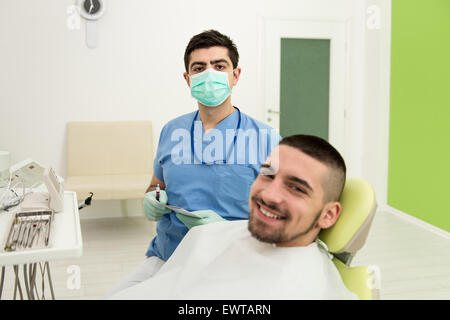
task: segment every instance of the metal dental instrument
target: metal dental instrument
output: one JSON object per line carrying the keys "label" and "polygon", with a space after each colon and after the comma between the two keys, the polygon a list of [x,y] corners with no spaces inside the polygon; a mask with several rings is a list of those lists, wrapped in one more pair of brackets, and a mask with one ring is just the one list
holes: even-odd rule
{"label": "metal dental instrument", "polygon": [[50,234],[50,219],[46,222],[47,230],[47,235],[45,241],[45,246],[48,246]]}
{"label": "metal dental instrument", "polygon": [[5,247],[5,250],[8,251],[12,251],[12,244],[15,238],[17,231],[17,227],[15,223],[14,222],[10,229],[9,233]]}
{"label": "metal dental instrument", "polygon": [[19,226],[20,224],[20,228],[19,229],[17,241],[15,243],[17,247],[20,247],[23,236],[24,227],[22,221],[20,221]]}
{"label": "metal dental instrument", "polygon": [[52,219],[53,221],[53,211],[38,211],[36,212],[22,212],[16,213],[11,224],[6,242],[4,245],[4,250],[9,252],[19,249],[30,249],[48,247],[50,242]]}
{"label": "metal dental instrument", "polygon": [[[39,235],[40,230],[42,223],[40,220],[39,221],[34,224],[33,223],[33,228],[34,228],[30,243],[29,244],[29,248],[31,248],[37,235],[38,235]],[[39,236],[37,238],[38,239],[39,241]]]}
{"label": "metal dental instrument", "polygon": [[27,241],[25,247],[31,247],[31,243],[33,238],[34,232],[36,228],[36,225],[33,220],[30,222],[30,226],[29,228]]}
{"label": "metal dental instrument", "polygon": [[25,226],[26,225],[23,239],[22,248],[27,247],[28,239],[29,241],[30,229],[31,225],[29,220],[26,220],[25,222]]}

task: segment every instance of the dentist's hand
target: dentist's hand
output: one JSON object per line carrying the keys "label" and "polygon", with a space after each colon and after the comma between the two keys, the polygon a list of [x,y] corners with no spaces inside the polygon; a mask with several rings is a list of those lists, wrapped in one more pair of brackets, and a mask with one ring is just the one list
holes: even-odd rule
{"label": "dentist's hand", "polygon": [[202,225],[215,222],[224,221],[226,220],[223,218],[218,214],[211,210],[200,210],[198,211],[194,211],[192,212],[200,216],[202,218],[197,218],[189,216],[184,215],[179,213],[176,214],[176,217],[184,223],[189,229],[195,226]]}
{"label": "dentist's hand", "polygon": [[145,194],[143,202],[144,213],[149,220],[156,221],[160,220],[163,215],[172,211],[168,208],[161,205],[167,204],[168,198],[166,193],[164,190],[160,190],[159,202],[156,198],[156,190],[154,190]]}

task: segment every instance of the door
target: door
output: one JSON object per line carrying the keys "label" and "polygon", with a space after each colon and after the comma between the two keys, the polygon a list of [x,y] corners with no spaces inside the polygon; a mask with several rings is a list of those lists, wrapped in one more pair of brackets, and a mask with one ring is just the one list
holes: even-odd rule
{"label": "door", "polygon": [[279,124],[281,137],[287,136],[300,133],[305,134],[315,135],[327,140],[329,139],[329,95],[330,39],[312,39],[282,38],[280,51],[280,109]]}
{"label": "door", "polygon": [[266,122],[278,130],[283,137],[293,134],[309,134],[319,136],[327,140],[345,156],[344,140],[345,134],[346,63],[346,21],[319,21],[307,20],[303,21],[266,19],[264,23],[263,47],[264,89],[264,109]]}

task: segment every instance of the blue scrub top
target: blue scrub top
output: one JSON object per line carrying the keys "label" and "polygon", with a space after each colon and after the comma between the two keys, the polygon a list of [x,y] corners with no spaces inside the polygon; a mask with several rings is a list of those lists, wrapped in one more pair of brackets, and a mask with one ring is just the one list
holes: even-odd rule
{"label": "blue scrub top", "polygon": [[[160,135],[158,147],[154,163],[154,173],[156,177],[165,183],[168,200],[168,204],[178,206],[190,211],[203,210],[212,210],[228,220],[247,219],[249,214],[248,203],[250,187],[257,176],[260,168],[273,148],[277,145],[281,138],[273,128],[248,116],[236,109],[233,113],[224,119],[205,135],[198,111],[183,115],[167,123],[163,128]],[[157,235],[151,242],[146,254],[148,256],[157,256],[163,260],[167,260],[171,255],[189,229],[176,217],[176,212],[171,213],[165,214],[157,224]],[[237,133],[235,140],[233,133]]]}

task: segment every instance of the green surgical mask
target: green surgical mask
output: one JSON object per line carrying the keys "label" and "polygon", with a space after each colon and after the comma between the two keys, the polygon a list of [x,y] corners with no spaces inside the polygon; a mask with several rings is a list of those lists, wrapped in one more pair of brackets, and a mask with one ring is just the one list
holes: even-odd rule
{"label": "green surgical mask", "polygon": [[204,71],[200,73],[190,76],[190,85],[191,95],[202,104],[206,106],[213,107],[217,106],[223,103],[231,93],[231,89],[229,83],[228,76],[228,72],[223,72],[217,71],[209,68]]}

